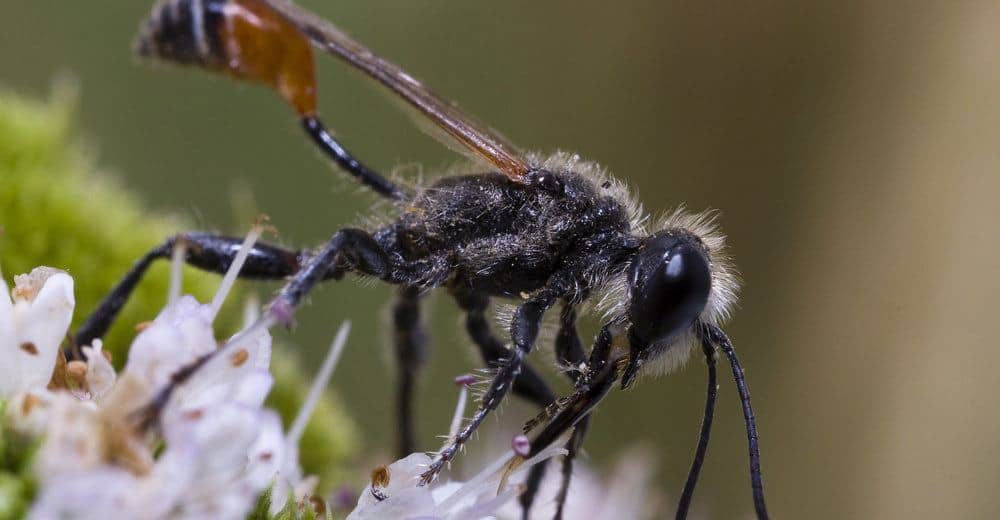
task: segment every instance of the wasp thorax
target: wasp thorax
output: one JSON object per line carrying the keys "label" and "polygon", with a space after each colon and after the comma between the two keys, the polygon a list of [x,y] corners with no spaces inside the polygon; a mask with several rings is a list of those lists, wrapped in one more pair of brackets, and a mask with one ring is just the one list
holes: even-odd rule
{"label": "wasp thorax", "polygon": [[632,264],[630,275],[631,296],[629,315],[632,324],[629,334],[633,348],[645,348],[652,344],[661,343],[687,330],[703,311],[707,302],[712,283],[709,261],[703,248],[696,238],[682,232],[666,231],[647,238]]}

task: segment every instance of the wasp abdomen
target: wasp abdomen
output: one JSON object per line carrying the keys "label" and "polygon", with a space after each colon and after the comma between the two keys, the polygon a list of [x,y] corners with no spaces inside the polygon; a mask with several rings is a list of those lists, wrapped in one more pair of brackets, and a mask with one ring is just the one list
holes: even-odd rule
{"label": "wasp abdomen", "polygon": [[225,0],[162,0],[154,8],[139,36],[136,46],[138,54],[145,57],[152,57],[185,64],[197,65],[214,68],[222,67],[225,63],[225,49],[220,36],[223,24]]}
{"label": "wasp abdomen", "polygon": [[162,0],[154,7],[153,12],[139,36],[136,47],[139,55],[187,65],[195,65],[229,74],[240,79],[266,84],[277,90],[301,116],[314,116],[316,107],[314,66],[312,51],[309,41],[292,23],[263,0]]}

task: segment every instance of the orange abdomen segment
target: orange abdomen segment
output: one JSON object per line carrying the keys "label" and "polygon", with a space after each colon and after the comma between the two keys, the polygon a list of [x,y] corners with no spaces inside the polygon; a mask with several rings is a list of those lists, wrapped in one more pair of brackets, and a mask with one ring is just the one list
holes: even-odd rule
{"label": "orange abdomen segment", "polygon": [[272,86],[288,101],[300,116],[314,116],[316,111],[316,85],[313,53],[309,41],[286,19],[260,0],[230,0],[225,6],[223,23],[217,28],[227,61],[224,69],[237,78],[260,82]]}

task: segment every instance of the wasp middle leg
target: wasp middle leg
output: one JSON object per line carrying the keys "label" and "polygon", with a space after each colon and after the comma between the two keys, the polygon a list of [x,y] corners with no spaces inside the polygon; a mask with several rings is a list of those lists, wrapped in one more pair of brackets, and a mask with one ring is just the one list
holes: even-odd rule
{"label": "wasp middle leg", "polygon": [[400,289],[392,310],[394,327],[393,334],[393,343],[397,372],[397,415],[398,435],[397,456],[402,459],[416,450],[413,406],[416,382],[419,370],[426,360],[426,336],[420,322],[420,288],[413,286],[405,286]]}

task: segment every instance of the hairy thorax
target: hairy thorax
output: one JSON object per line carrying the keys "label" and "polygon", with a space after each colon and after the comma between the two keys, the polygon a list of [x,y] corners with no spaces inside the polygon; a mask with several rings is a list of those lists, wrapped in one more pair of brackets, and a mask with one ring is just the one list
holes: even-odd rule
{"label": "hairy thorax", "polygon": [[497,173],[482,174],[446,177],[419,192],[405,207],[392,227],[396,249],[407,260],[435,257],[446,258],[451,282],[496,295],[511,296],[535,290],[543,285],[551,274],[576,257],[630,231],[628,220],[620,202],[585,177],[574,173],[556,174],[566,188],[559,194],[516,183]]}

